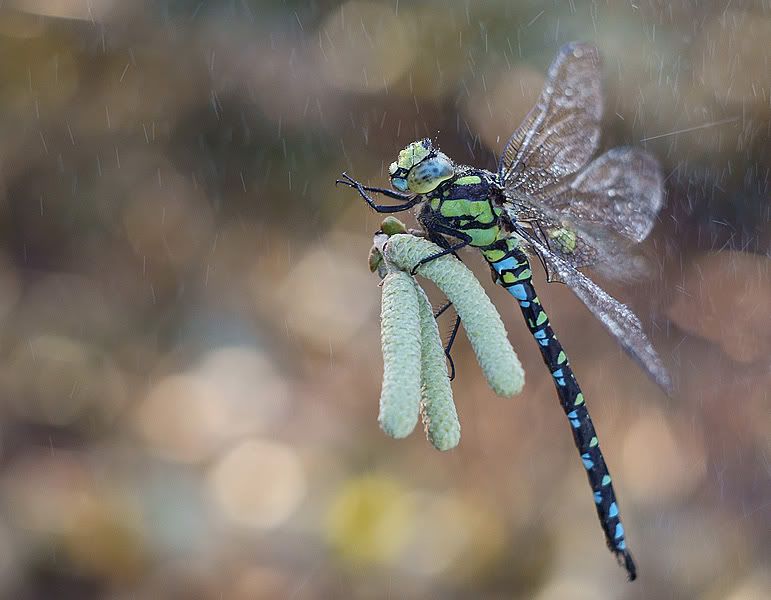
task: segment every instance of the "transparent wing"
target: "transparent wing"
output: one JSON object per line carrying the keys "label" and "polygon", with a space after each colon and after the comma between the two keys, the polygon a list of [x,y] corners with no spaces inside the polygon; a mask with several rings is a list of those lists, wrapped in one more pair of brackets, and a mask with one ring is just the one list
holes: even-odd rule
{"label": "transparent wing", "polygon": [[662,388],[671,393],[672,385],[667,372],[634,313],[609,295],[576,269],[604,263],[620,264],[630,243],[640,241],[647,236],[662,205],[662,178],[656,161],[644,151],[628,148],[615,148],[587,165],[598,148],[602,103],[599,52],[592,44],[572,43],[563,47],[549,69],[547,79],[538,102],[508,142],[499,162],[499,177],[508,201],[503,205],[509,225],[539,255],[550,279],[565,282],[625,349]]}
{"label": "transparent wing", "polygon": [[587,43],[573,42],[562,47],[549,69],[546,82],[537,103],[507,143],[499,163],[499,175],[504,187],[531,196],[573,174],[586,165],[596,151],[599,143],[602,112],[601,78],[599,53],[596,47]]}
{"label": "transparent wing", "polygon": [[554,254],[536,237],[523,230],[517,228],[516,232],[536,251],[545,265],[570,287],[575,294],[600,321],[627,353],[637,361],[654,381],[668,393],[672,394],[672,383],[668,373],[661,360],[644,332],[637,316],[626,306],[613,298],[592,281],[560,257]]}
{"label": "transparent wing", "polygon": [[[526,225],[548,250],[576,268],[599,266],[610,278],[629,277],[641,274],[643,260],[629,249],[631,244],[642,241],[650,232],[663,202],[662,177],[657,161],[646,152],[634,148],[614,148],[597,159],[570,181],[563,182],[549,194],[542,194],[529,198],[504,190],[509,201],[504,207],[506,216],[510,222]],[[549,273],[550,280],[560,279],[558,275]]]}
{"label": "transparent wing", "polygon": [[597,227],[609,230],[631,242],[638,243],[647,237],[663,204],[663,180],[657,160],[642,149],[627,147],[619,147],[610,150],[595,160],[572,180],[550,194],[539,194],[525,201],[553,218],[560,216],[574,224],[577,228],[587,231]]}
{"label": "transparent wing", "polygon": [[[628,242],[616,234],[603,228],[587,223],[580,226],[565,216],[541,212],[523,213],[520,206],[506,204],[504,208],[504,214],[512,229],[527,231],[529,236],[538,240],[547,252],[558,257],[576,269],[587,267],[599,267],[606,276],[616,279],[627,279],[641,274],[640,266],[634,266],[634,261],[640,257],[630,251]],[[556,273],[547,267],[548,280],[566,282]],[[623,263],[623,268],[615,268]]]}

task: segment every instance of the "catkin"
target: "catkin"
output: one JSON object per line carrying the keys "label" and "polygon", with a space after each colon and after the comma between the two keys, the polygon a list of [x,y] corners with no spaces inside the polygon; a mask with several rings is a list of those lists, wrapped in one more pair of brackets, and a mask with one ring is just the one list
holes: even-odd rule
{"label": "catkin", "polygon": [[395,438],[403,438],[410,434],[417,424],[421,397],[421,351],[420,324],[417,292],[413,279],[409,274],[402,271],[391,271],[385,276],[382,286],[381,337],[384,365],[383,380],[380,400],[379,423],[384,432]]}
{"label": "catkin", "polygon": [[453,398],[443,346],[436,320],[430,303],[423,289],[413,280],[417,293],[420,322],[422,355],[421,360],[421,414],[428,441],[439,450],[444,451],[456,447],[460,440],[460,425]]}
{"label": "catkin", "polygon": [[[465,331],[489,384],[496,393],[505,396],[510,396],[520,392],[524,384],[524,371],[508,339],[505,328],[494,306],[475,277],[461,262],[451,255],[445,255],[421,265],[416,272],[434,282],[453,304],[462,321]],[[397,234],[389,238],[384,250],[385,259],[396,268],[408,272],[423,259],[440,252],[441,248],[426,239],[406,234]]]}

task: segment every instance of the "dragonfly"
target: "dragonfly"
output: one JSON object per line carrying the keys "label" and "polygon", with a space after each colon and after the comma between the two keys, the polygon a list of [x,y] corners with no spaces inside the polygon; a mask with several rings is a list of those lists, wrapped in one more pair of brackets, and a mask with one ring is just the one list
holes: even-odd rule
{"label": "dragonfly", "polygon": [[[558,339],[532,282],[531,258],[537,258],[546,271],[547,281],[565,283],[651,378],[669,394],[673,390],[670,377],[635,313],[581,272],[581,268],[623,265],[633,246],[648,237],[663,203],[663,180],[657,160],[643,149],[617,146],[594,159],[599,147],[603,109],[600,54],[593,44],[575,41],[562,47],[550,67],[538,101],[505,145],[495,172],[455,163],[428,139],[416,140],[401,151],[389,168],[391,189],[365,186],[344,172],[337,182],[355,189],[368,205],[380,213],[393,213],[415,208],[422,232],[444,250],[420,262],[426,262],[468,246],[478,249],[491,268],[493,278],[515,298],[551,376],[591,487],[596,510],[609,548],[632,580],[636,579],[636,566],[628,547],[613,484],[583,395],[564,348]],[[400,201],[396,204],[379,204],[371,194],[378,194]]]}

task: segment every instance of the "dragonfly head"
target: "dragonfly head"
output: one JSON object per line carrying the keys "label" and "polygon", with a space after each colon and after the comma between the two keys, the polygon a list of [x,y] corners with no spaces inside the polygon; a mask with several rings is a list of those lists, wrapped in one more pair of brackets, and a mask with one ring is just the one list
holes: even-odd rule
{"label": "dragonfly head", "polygon": [[392,185],[395,189],[405,192],[410,191],[417,194],[424,194],[433,190],[440,184],[454,175],[455,167],[452,161],[444,154],[434,149],[430,139],[426,138],[410,144],[400,152],[396,162],[391,163],[389,170]]}

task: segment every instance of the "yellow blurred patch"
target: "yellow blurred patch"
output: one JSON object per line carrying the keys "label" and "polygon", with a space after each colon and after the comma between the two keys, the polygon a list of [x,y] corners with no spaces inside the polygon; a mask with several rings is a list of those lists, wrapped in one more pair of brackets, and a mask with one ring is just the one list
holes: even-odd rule
{"label": "yellow blurred patch", "polygon": [[406,491],[395,481],[381,476],[368,476],[350,480],[343,485],[330,505],[327,521],[327,533],[329,541],[343,560],[355,564],[388,562],[396,557],[405,546],[411,528],[413,508]]}

